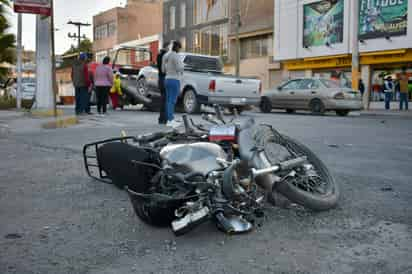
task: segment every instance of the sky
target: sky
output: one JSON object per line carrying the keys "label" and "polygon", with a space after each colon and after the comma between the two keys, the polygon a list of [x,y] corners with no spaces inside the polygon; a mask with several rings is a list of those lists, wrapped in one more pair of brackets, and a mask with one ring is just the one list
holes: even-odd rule
{"label": "sky", "polygon": [[[55,34],[56,43],[55,45],[57,54],[60,54],[69,49],[72,44],[77,44],[77,41],[67,37],[69,33],[77,32],[77,28],[71,25],[67,25],[68,20],[79,21],[92,24],[93,15],[111,8],[118,6],[124,6],[126,0],[55,0],[55,26],[58,30]],[[24,48],[30,50],[35,50],[35,15],[25,14],[23,16],[23,30],[22,39]],[[17,17],[11,10],[12,23],[13,27],[9,31],[17,34]],[[91,26],[89,27],[82,28],[82,35],[85,34],[88,38],[92,39],[93,29]]]}

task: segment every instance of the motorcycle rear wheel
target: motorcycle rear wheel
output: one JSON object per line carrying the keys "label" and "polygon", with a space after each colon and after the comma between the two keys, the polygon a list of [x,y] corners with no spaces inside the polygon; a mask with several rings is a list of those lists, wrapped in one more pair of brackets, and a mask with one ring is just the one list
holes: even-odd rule
{"label": "motorcycle rear wheel", "polygon": [[308,164],[312,165],[321,180],[320,184],[322,184],[324,188],[323,193],[320,193],[320,188],[318,191],[316,187],[311,187],[315,182],[306,182],[306,186],[302,183],[297,183],[299,178],[299,180],[303,180],[299,174],[297,174],[298,179],[287,181],[282,182],[275,185],[274,189],[286,197],[293,202],[315,211],[322,211],[334,208],[337,204],[339,199],[340,193],[338,185],[323,162],[307,147],[299,142],[287,136],[283,136],[284,139],[293,150],[300,155],[306,156],[308,160]]}

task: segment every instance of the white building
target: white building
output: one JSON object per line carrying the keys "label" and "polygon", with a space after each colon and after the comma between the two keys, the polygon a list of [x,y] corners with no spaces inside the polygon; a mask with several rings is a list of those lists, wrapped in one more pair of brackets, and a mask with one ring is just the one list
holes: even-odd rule
{"label": "white building", "polygon": [[[412,0],[279,0],[275,2],[274,56],[275,60],[282,61],[284,78],[293,77],[311,76],[328,77],[339,77],[344,81],[350,82],[351,76],[351,59],[354,15],[359,17],[359,43],[361,71],[362,78],[369,88],[372,83],[377,83],[382,80],[378,75],[387,74],[393,74],[395,78],[402,68],[407,67],[412,78],[412,21],[411,16]],[[354,1],[359,1],[360,10],[358,15],[353,14]]]}

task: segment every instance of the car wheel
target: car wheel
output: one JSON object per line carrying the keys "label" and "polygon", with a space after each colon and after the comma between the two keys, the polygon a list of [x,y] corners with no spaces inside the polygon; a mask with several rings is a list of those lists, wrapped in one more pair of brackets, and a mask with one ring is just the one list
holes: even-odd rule
{"label": "car wheel", "polygon": [[325,112],[325,107],[323,103],[320,99],[313,99],[310,103],[310,109],[313,114],[324,114]]}
{"label": "car wheel", "polygon": [[262,97],[260,105],[260,108],[261,112],[266,113],[270,113],[272,110],[272,105],[270,99],[266,97]]}
{"label": "car wheel", "polygon": [[137,91],[140,96],[147,97],[148,95],[148,91],[145,78],[141,77],[143,78],[138,79],[137,84]]}
{"label": "car wheel", "polygon": [[342,116],[343,117],[348,115],[350,111],[348,110],[336,110],[336,114],[339,116]]}
{"label": "car wheel", "polygon": [[183,108],[186,113],[191,114],[199,113],[200,111],[200,105],[197,99],[197,96],[194,90],[193,89],[189,89],[184,93],[183,102]]}
{"label": "car wheel", "polygon": [[293,109],[286,109],[286,111],[289,115],[290,114],[297,112]]}

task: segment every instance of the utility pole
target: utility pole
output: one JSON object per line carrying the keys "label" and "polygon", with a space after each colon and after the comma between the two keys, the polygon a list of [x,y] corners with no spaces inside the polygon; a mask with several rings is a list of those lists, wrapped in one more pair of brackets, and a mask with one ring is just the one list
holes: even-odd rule
{"label": "utility pole", "polygon": [[81,39],[85,39],[86,37],[85,35],[81,36],[81,28],[83,27],[87,27],[92,25],[88,23],[76,22],[74,22],[70,20],[67,24],[76,26],[78,28],[78,32],[77,34],[73,33],[74,34],[69,33],[68,36],[70,38],[78,39],[78,48],[80,54],[80,49]]}
{"label": "utility pole", "polygon": [[359,66],[359,41],[358,37],[359,33],[359,1],[357,0],[352,0],[353,9],[352,12],[353,17],[352,44],[352,89],[358,91],[359,89],[359,81],[360,77]]}
{"label": "utility pole", "polygon": [[240,40],[239,33],[241,24],[240,11],[240,5],[239,1],[241,0],[233,0],[235,3],[235,22],[236,42],[236,61],[235,59],[236,77],[239,78],[240,76],[240,53],[241,55],[240,48]]}
{"label": "utility pole", "polygon": [[16,93],[17,109],[21,109],[22,88],[22,13],[18,13],[18,17],[17,36],[17,88]]}
{"label": "utility pole", "polygon": [[54,116],[57,117],[57,104],[56,99],[58,91],[57,83],[56,78],[56,68],[55,47],[55,36],[54,15],[54,0],[51,0],[51,22],[50,26],[51,36],[51,40],[52,68],[52,81],[53,101],[53,108]]}

